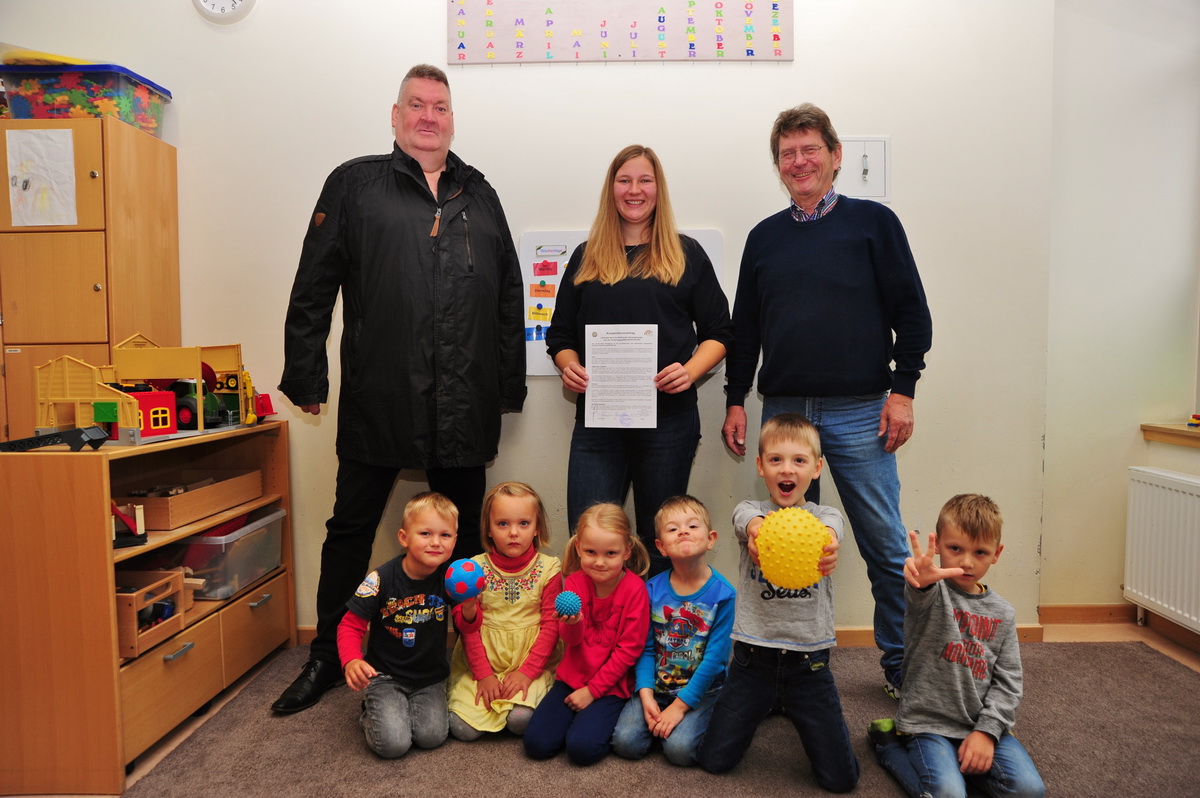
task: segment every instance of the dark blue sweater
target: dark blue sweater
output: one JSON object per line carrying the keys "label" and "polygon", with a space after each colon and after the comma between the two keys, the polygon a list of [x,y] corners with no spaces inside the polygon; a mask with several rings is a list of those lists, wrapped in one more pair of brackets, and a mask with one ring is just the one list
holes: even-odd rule
{"label": "dark blue sweater", "polygon": [[763,363],[758,375],[758,390],[765,396],[855,396],[890,391],[912,397],[932,338],[932,325],[924,291],[903,229],[896,215],[886,205],[842,196],[833,211],[819,219],[799,224],[787,209],[764,220],[749,233],[743,253],[733,313],[734,343],[727,356],[727,405],[741,406],[751,386],[761,350]]}

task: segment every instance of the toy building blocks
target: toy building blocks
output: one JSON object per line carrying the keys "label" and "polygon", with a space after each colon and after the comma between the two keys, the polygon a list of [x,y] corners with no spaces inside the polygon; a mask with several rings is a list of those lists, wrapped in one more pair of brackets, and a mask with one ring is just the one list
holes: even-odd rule
{"label": "toy building blocks", "polygon": [[180,430],[202,431],[214,428],[254,424],[260,417],[273,413],[268,399],[262,404],[242,363],[240,346],[161,347],[139,333],[112,347],[112,363],[98,368],[66,355],[37,367],[37,427],[39,432],[103,423],[114,424],[113,438],[122,443],[141,443],[147,438],[180,434]]}

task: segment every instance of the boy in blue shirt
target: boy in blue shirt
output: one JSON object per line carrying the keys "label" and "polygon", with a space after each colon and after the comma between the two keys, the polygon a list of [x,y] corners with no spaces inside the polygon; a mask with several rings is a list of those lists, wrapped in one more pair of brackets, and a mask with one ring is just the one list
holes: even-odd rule
{"label": "boy in blue shirt", "polygon": [[717,539],[707,509],[699,500],[686,495],[669,498],[655,514],[657,551],[670,559],[672,568],[649,579],[651,623],[645,649],[635,665],[635,692],[622,711],[612,738],[613,751],[624,758],[639,759],[647,755],[655,738],[661,739],[665,757],[675,765],[690,766],[696,762],[696,751],[708,725],[725,672],[734,613],[734,589],[724,577],[705,562]]}
{"label": "boy in blue shirt", "polygon": [[[835,644],[832,573],[843,533],[843,518],[837,509],[805,502],[804,493],[823,468],[819,432],[805,416],[795,413],[782,413],[768,420],[762,427],[756,464],[770,497],[768,501],[747,500],[735,507],[732,520],[741,547],[731,662],[698,757],[698,763],[710,773],[723,773],[738,765],[752,742],[756,729],[777,703],[797,731],[819,786],[832,792],[848,792],[856,786],[860,771],[851,744],[835,681],[829,667],[830,648]],[[818,565],[823,576],[815,587],[787,589],[771,584],[761,572],[756,539],[765,516],[784,507],[802,507],[828,528],[831,538]]]}

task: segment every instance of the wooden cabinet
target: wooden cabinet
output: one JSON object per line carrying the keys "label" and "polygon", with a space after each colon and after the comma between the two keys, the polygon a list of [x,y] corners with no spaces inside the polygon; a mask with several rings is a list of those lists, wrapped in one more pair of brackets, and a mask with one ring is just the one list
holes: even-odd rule
{"label": "wooden cabinet", "polygon": [[[41,131],[69,131],[73,163],[68,170],[74,178],[75,225],[22,225],[13,202],[31,202],[39,183],[36,175],[30,178],[31,188],[23,192],[24,174],[9,174],[0,204],[0,342],[4,354],[0,408],[0,440],[27,437],[34,433],[33,367],[85,344],[103,346],[103,357],[91,365],[107,365],[111,346],[139,331],[161,346],[180,346],[180,318],[176,152],[173,147],[112,117],[69,120],[0,120],[0,164],[9,165],[9,133],[33,135]],[[36,360],[27,354],[36,347]]]}
{"label": "wooden cabinet", "polygon": [[[282,518],[282,566],[223,601],[197,601],[184,617],[184,629],[135,658],[123,660],[118,653],[115,569],[136,568],[140,558],[152,559],[156,550],[258,508],[289,508],[287,422],[277,421],[141,446],[105,446],[75,453],[42,449],[0,455],[0,640],[5,640],[0,677],[0,794],[118,794],[124,789],[124,766],[280,645],[295,644],[290,516]],[[184,467],[203,469],[259,469],[262,473],[264,495],[172,531],[151,531],[147,545],[113,550],[110,510],[111,486],[174,472]]]}

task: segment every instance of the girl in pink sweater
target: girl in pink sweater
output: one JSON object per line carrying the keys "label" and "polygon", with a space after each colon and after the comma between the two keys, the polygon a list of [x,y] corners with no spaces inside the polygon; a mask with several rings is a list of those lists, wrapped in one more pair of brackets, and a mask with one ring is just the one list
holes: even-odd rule
{"label": "girl in pink sweater", "polygon": [[575,616],[559,617],[559,631],[566,648],[553,686],[536,708],[524,736],[525,753],[533,759],[547,759],[566,749],[569,759],[577,765],[592,765],[608,753],[609,741],[625,702],[631,695],[631,668],[644,648],[649,628],[649,598],[642,578],[649,566],[649,555],[638,537],[633,535],[627,515],[615,504],[596,504],[584,511],[577,524],[577,533],[568,543],[563,562],[564,591],[572,591],[581,599],[581,609]]}

